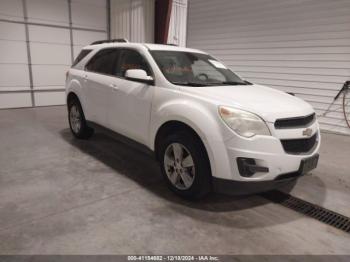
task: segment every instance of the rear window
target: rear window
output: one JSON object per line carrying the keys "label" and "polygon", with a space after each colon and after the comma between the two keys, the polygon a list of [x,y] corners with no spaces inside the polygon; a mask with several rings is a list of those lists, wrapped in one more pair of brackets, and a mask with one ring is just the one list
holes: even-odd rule
{"label": "rear window", "polygon": [[105,49],[101,50],[97,53],[92,58],[88,63],[86,66],[86,70],[92,72],[109,75],[113,75],[115,70],[116,58],[117,58],[118,50],[114,48],[110,48],[112,49]]}
{"label": "rear window", "polygon": [[75,66],[77,64],[93,50],[85,49],[83,49],[76,58],[73,63],[72,66]]}

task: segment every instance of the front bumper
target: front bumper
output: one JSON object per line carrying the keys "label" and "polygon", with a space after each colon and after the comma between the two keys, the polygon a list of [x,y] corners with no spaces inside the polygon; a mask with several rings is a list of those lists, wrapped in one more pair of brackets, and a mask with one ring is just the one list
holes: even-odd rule
{"label": "front bumper", "polygon": [[[304,175],[302,171],[302,164],[300,164],[298,171],[290,173],[282,174],[276,176],[274,180],[252,181],[236,181],[225,179],[217,178],[213,177],[213,188],[214,192],[235,195],[245,195],[263,192],[278,188],[290,184],[295,183],[298,178]],[[318,159],[319,155],[315,153],[314,157]]]}
{"label": "front bumper", "polygon": [[[317,135],[317,140],[314,146],[308,152],[297,154],[286,152],[284,147],[281,141],[292,139],[301,139],[306,137],[302,134],[305,128],[275,130],[271,125],[272,136],[256,136],[252,138],[244,138],[237,136],[231,138],[220,144],[217,141],[213,156],[215,167],[213,174],[213,183],[214,191],[238,195],[255,193],[270,190],[294,181],[301,176],[300,170],[301,162],[305,159],[313,157],[318,154],[321,142],[319,127],[317,121],[308,127],[312,129],[312,136]],[[247,177],[240,174],[240,172],[237,161],[240,158],[254,159],[256,165],[260,167],[267,167],[261,171],[256,172],[252,175]]]}

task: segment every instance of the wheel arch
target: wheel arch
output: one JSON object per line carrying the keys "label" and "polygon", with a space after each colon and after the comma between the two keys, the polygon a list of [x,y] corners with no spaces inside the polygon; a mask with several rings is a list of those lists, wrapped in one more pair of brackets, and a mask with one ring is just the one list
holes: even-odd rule
{"label": "wheel arch", "polygon": [[210,148],[210,146],[206,140],[204,135],[198,128],[183,120],[169,120],[165,122],[158,128],[153,141],[153,147],[156,159],[159,161],[160,157],[159,155],[160,151],[160,145],[162,140],[168,135],[181,130],[186,130],[194,135],[201,143],[208,159],[212,175],[214,174],[215,168],[214,164],[213,153]]}
{"label": "wheel arch", "polygon": [[225,129],[218,118],[216,106],[211,103],[199,102],[192,100],[190,104],[187,100],[177,99],[163,104],[155,109],[151,121],[149,142],[148,147],[157,154],[157,145],[160,135],[165,130],[171,131],[173,124],[185,126],[194,132],[200,139],[205,149],[209,159],[212,176],[216,177],[229,178],[231,173],[230,170],[230,163],[225,145],[225,141],[232,138],[232,134]]}
{"label": "wheel arch", "polygon": [[76,99],[80,102],[80,100],[77,94],[73,91],[69,91],[69,94],[68,92],[66,100],[67,106],[68,106],[70,102]]}

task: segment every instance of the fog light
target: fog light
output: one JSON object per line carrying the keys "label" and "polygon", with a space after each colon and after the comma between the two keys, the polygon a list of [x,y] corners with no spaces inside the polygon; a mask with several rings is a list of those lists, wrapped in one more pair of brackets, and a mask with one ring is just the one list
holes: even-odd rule
{"label": "fog light", "polygon": [[269,170],[267,167],[259,166],[256,163],[255,159],[251,158],[237,158],[237,163],[239,172],[241,176],[246,177],[250,177],[254,175],[254,174],[258,172],[262,172],[266,173],[270,171]]}

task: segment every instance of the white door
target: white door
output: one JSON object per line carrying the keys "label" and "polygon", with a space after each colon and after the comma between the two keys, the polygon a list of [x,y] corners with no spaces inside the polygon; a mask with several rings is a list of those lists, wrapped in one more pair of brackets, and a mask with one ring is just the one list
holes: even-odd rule
{"label": "white door", "polygon": [[108,104],[110,100],[110,95],[111,91],[115,78],[113,75],[113,71],[115,71],[116,53],[117,53],[116,49],[103,49],[96,54],[89,62],[86,67],[83,83],[83,88],[85,89],[86,101],[85,110],[87,119],[94,122],[104,126],[108,127],[107,114]]}
{"label": "white door", "polygon": [[148,75],[152,75],[148,65],[143,57],[135,50],[125,49],[121,51],[119,58],[114,86],[111,90],[111,105],[108,114],[109,123],[112,129],[133,139],[141,143],[146,143],[148,140],[149,126],[154,86],[134,81],[130,81],[124,78],[125,73],[127,69],[142,69],[146,71]]}

